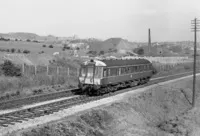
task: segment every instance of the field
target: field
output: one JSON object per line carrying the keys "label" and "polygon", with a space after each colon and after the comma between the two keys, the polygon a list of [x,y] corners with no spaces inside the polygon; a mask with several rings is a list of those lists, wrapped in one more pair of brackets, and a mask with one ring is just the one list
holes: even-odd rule
{"label": "field", "polygon": [[[61,45],[57,44],[52,44],[55,47],[53,48],[49,48],[48,46],[51,44],[40,43],[29,42],[21,41],[0,41],[0,49],[8,49],[15,48],[17,50],[19,49],[26,50],[24,49],[29,50],[32,52],[30,53],[35,53],[37,54],[42,51],[43,51],[47,54],[51,54],[51,55],[55,52],[59,51],[60,52],[62,48],[61,49]],[[44,47],[42,46],[45,44],[48,47]]]}

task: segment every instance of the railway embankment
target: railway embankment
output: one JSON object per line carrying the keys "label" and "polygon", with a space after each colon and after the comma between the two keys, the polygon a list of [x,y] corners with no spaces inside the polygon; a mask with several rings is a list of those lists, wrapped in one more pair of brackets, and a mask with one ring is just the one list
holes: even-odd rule
{"label": "railway embankment", "polygon": [[[110,102],[101,106],[84,111],[78,113],[67,117],[60,120],[37,126],[38,127],[33,127],[14,132],[8,135],[15,136],[60,136],[105,136],[130,136],[134,135],[141,136],[195,136],[200,135],[200,96],[200,84],[198,84],[196,88],[197,92],[197,100],[195,108],[191,109],[192,93],[192,79],[190,78],[180,80],[166,83],[162,83],[149,88],[145,91],[141,91],[141,93],[128,93],[122,97],[118,97],[114,102]],[[197,84],[200,80],[200,77],[198,75],[197,80]]]}

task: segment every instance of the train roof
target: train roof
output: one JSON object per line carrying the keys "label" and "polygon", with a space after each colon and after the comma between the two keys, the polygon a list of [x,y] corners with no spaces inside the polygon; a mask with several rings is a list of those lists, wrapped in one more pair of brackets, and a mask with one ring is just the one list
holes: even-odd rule
{"label": "train roof", "polygon": [[126,59],[128,60],[124,59],[126,60],[121,59],[117,60],[119,59],[115,60],[111,60],[113,59],[109,60],[103,60],[101,61],[105,63],[107,67],[118,66],[134,65],[143,64],[148,64],[151,62],[145,59]]}
{"label": "train roof", "polygon": [[96,60],[92,60],[84,62],[85,65],[89,64],[91,62],[95,62],[95,65],[98,66],[107,66],[105,67],[119,66],[134,65],[144,64],[148,64],[151,62],[146,59],[111,59],[107,60],[109,59],[98,60],[94,59]]}

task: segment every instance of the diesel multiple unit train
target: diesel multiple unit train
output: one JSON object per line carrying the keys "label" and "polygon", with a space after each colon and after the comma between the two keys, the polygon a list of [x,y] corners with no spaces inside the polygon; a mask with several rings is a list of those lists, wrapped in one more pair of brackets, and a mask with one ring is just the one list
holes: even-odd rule
{"label": "diesel multiple unit train", "polygon": [[147,83],[152,76],[154,74],[155,70],[153,67],[151,62],[145,59],[106,59],[102,60],[92,59],[90,60],[85,62],[81,65],[79,79],[79,87],[81,90],[81,92],[90,95],[101,95],[106,93],[113,92],[121,88],[130,87],[131,87],[142,84]]}

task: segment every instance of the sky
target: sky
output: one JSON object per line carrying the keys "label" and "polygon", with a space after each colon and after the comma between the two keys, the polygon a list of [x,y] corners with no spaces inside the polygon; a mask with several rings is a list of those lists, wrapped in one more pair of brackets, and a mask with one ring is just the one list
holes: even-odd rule
{"label": "sky", "polygon": [[195,17],[200,19],[200,0],[0,0],[0,33],[17,32],[26,32],[35,33],[39,35],[51,35],[67,37],[69,36],[76,35],[81,38],[90,38],[88,37],[98,38],[104,40],[113,37],[120,37],[131,41],[142,42],[148,41],[148,28],[152,29],[151,30],[152,41],[180,41],[193,40],[193,34],[191,31],[191,22]]}

